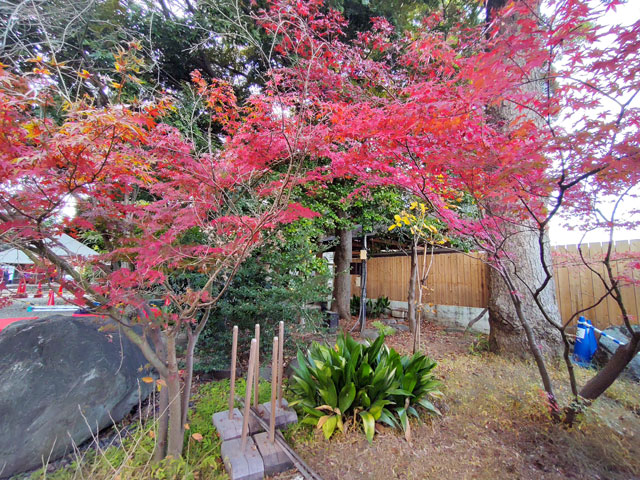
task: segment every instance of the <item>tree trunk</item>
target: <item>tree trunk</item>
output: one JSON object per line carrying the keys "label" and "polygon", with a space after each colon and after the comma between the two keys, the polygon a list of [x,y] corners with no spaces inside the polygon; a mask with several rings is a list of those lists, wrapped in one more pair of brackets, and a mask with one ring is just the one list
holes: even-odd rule
{"label": "tree trunk", "polygon": [[407,315],[410,331],[411,333],[415,333],[416,323],[416,289],[418,281],[418,256],[417,245],[413,241],[411,249],[411,258],[410,277],[408,293],[408,310]]}
{"label": "tree trunk", "polygon": [[640,335],[632,335],[630,340],[626,345],[620,346],[609,360],[602,370],[601,370],[584,386],[580,392],[580,396],[587,400],[593,400],[599,397],[618,377],[638,352],[640,345]]}
{"label": "tree trunk", "polygon": [[[502,250],[510,255],[510,260],[500,259],[499,262],[504,262],[508,271],[507,275],[512,278],[520,303],[520,309],[538,344],[537,348],[542,352],[543,356],[558,355],[562,352],[563,345],[560,333],[543,317],[526,285],[534,290],[544,282],[545,275],[540,259],[537,225],[512,226],[504,235],[508,237]],[[524,334],[522,324],[517,317],[509,289],[500,273],[491,268],[489,284],[489,298],[490,346],[495,352],[508,353],[524,356],[530,353],[527,339]],[[491,107],[493,117],[498,128],[502,125],[509,125],[523,116],[523,112],[515,104],[504,102],[501,106]],[[552,320],[561,322],[556,300],[555,282],[551,281],[540,295],[540,300]],[[540,96],[544,95],[546,83],[541,80],[526,83],[518,88]],[[498,10],[505,6],[507,0],[487,0],[487,22],[492,21]],[[540,125],[541,119],[534,114],[525,112],[526,119]],[[544,244],[546,258],[551,259],[548,236]],[[539,9],[539,1],[530,6],[535,9]],[[516,17],[511,17],[510,22],[518,21]],[[496,211],[501,211],[500,206],[496,204]]]}
{"label": "tree trunk", "polygon": [[187,330],[188,336],[188,342],[185,363],[185,375],[184,386],[182,396],[182,416],[181,421],[182,425],[186,424],[188,419],[189,407],[193,377],[193,365],[194,361],[195,347],[199,337],[199,333],[194,332],[190,329]]}
{"label": "tree trunk", "polygon": [[[168,436],[169,404],[168,388],[161,387],[158,393],[158,408],[156,445],[153,457],[154,461],[158,462],[165,458],[166,453]],[[162,362],[166,363],[167,359],[166,348],[163,338],[158,329],[150,329],[149,336],[153,342],[156,353]],[[167,379],[161,376],[160,378],[166,383]]]}
{"label": "tree trunk", "polygon": [[351,319],[350,305],[351,291],[351,287],[350,266],[352,258],[352,231],[347,229],[339,229],[335,232],[340,242],[336,247],[334,258],[335,271],[332,310],[336,311],[341,319]]}
{"label": "tree trunk", "polygon": [[169,370],[169,374],[166,380],[169,399],[169,430],[167,455],[177,459],[181,458],[184,440],[184,434],[182,422],[182,404],[179,373],[177,363],[175,334],[170,333],[167,337],[167,351],[168,359],[167,366]]}
{"label": "tree trunk", "polygon": [[[159,400],[158,431],[156,445],[153,458],[154,462],[158,462],[165,458],[167,449],[169,418],[169,398],[168,389],[162,386],[158,396]],[[163,378],[164,382],[167,383],[167,380]]]}
{"label": "tree trunk", "polygon": [[[543,316],[534,301],[524,282],[534,289],[542,283],[545,275],[539,259],[538,236],[536,231],[523,228],[508,239],[504,249],[510,253],[513,264],[503,260],[507,264],[508,274],[513,280],[520,303],[523,318],[529,325],[538,343],[537,347],[545,357],[561,354],[563,346],[560,334]],[[494,352],[514,354],[522,357],[530,353],[529,346],[522,324],[519,320],[510,294],[510,290],[499,272],[490,268],[489,299],[490,347]],[[539,297],[550,317],[560,322],[560,316],[556,299],[555,284],[552,280]],[[544,248],[549,249],[548,240]]]}

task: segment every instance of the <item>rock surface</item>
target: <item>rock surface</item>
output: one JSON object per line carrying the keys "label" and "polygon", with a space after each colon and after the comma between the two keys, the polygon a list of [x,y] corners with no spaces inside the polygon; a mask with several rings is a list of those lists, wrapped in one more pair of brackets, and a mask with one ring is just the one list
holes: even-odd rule
{"label": "rock surface", "polygon": [[[595,362],[601,365],[605,365],[618,348],[618,344],[604,336],[600,336],[598,349],[595,354]],[[640,355],[636,355],[623,372],[623,376],[631,379],[635,381],[640,381]],[[603,332],[611,336],[624,343],[629,342],[629,333],[625,326],[616,326],[607,328]],[[634,326],[634,331],[640,331],[640,326]]]}
{"label": "rock surface", "polygon": [[0,333],[0,472],[0,477],[7,477],[42,466],[44,460],[55,460],[71,450],[73,443],[78,445],[90,438],[92,434],[122,419],[149,394],[151,386],[138,380],[150,374],[143,369],[147,362],[137,347],[114,327],[101,331],[94,319],[55,316],[43,319],[20,322],[11,325]]}

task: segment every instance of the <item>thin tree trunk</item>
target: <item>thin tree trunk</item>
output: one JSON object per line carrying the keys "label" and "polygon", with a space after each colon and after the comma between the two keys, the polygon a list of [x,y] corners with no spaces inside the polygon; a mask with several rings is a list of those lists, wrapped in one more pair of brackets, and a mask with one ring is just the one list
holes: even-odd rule
{"label": "thin tree trunk", "polygon": [[[366,318],[367,312],[366,307],[367,303],[367,262],[366,258],[362,260],[361,292],[361,296],[359,317],[360,323],[360,333],[364,332],[366,325]],[[363,237],[363,247],[366,252],[367,249],[367,237],[365,234]]]}
{"label": "thin tree trunk", "polygon": [[[167,449],[168,432],[169,422],[169,397],[168,388],[161,386],[158,396],[159,405],[158,426],[158,431],[155,450],[153,458],[154,462],[158,462],[165,458]],[[167,378],[162,378],[165,384],[167,384]]]}
{"label": "thin tree trunk", "polygon": [[580,391],[580,396],[587,400],[593,400],[599,397],[618,377],[638,352],[640,345],[640,335],[632,335],[630,341],[625,345],[619,347],[603,368],[590,380],[585,385]]}
{"label": "thin tree trunk", "polygon": [[188,336],[188,342],[185,363],[185,371],[186,377],[185,377],[182,395],[182,418],[181,422],[183,426],[187,423],[193,376],[193,366],[195,347],[200,333],[196,333],[189,329],[187,330]]}
{"label": "thin tree trunk", "polygon": [[177,363],[175,333],[169,333],[167,337],[167,366],[169,370],[169,374],[166,380],[167,384],[169,400],[169,429],[167,455],[177,459],[182,455],[182,451],[184,440],[184,434],[182,420],[182,404],[179,373]]}
{"label": "thin tree trunk", "polygon": [[351,319],[350,305],[351,291],[351,284],[350,269],[352,258],[352,231],[347,229],[339,229],[335,232],[340,242],[336,247],[334,259],[335,271],[332,310],[336,311],[341,319]]}
{"label": "thin tree trunk", "polygon": [[[160,386],[160,390],[158,393],[158,422],[156,442],[156,446],[153,458],[154,462],[158,462],[164,458],[166,454],[168,431],[168,423],[169,415],[168,411],[169,401],[168,391],[166,387]],[[156,353],[161,360],[166,363],[167,357],[166,346],[158,329],[152,329],[149,336],[153,342]],[[160,376],[162,381],[167,385],[167,378]]]}
{"label": "thin tree trunk", "polygon": [[418,281],[418,253],[416,244],[412,241],[411,254],[411,258],[410,277],[408,293],[408,308],[407,317],[411,334],[415,333],[416,325],[416,289]]}

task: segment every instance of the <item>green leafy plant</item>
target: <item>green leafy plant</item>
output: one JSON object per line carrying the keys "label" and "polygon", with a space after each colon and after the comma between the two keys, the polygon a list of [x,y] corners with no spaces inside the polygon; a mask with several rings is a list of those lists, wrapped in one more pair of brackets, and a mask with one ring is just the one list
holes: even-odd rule
{"label": "green leafy plant", "polygon": [[336,430],[344,431],[344,425],[346,421],[361,422],[367,439],[370,443],[375,435],[375,422],[382,422],[394,428],[400,427],[407,433],[409,415],[419,418],[417,406],[432,414],[439,414],[438,409],[430,402],[430,397],[437,396],[440,383],[431,372],[437,363],[420,353],[410,356],[402,356],[384,344],[384,335],[379,336],[373,343],[359,344],[349,335],[339,334],[335,348],[313,342],[306,356],[299,350],[297,355],[299,367],[295,369],[290,384],[295,399],[290,403],[306,414],[302,422],[313,425],[322,430],[328,440]]}
{"label": "green leafy plant", "polygon": [[357,316],[359,314],[360,306],[360,296],[354,295],[351,297],[350,304],[350,311],[353,316]]}
{"label": "green leafy plant", "polygon": [[389,298],[385,296],[381,296],[376,300],[374,308],[377,315],[375,316],[379,316],[383,314],[386,310],[390,309],[390,302]]}
{"label": "green leafy plant", "polygon": [[377,329],[379,335],[390,336],[395,334],[396,330],[392,327],[383,323],[380,321],[376,321],[372,323],[373,327]]}
{"label": "green leafy plant", "polygon": [[[366,301],[366,311],[367,317],[374,318],[380,317],[386,310],[390,308],[390,302],[388,297],[382,296],[376,300],[368,299]],[[361,299],[360,296],[353,295],[350,301],[350,310],[352,315],[357,316],[360,310],[360,303]]]}

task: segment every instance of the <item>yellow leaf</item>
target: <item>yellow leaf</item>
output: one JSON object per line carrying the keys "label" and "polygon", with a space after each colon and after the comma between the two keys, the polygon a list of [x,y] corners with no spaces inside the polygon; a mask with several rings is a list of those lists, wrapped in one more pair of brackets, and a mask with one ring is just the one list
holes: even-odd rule
{"label": "yellow leaf", "polygon": [[152,430],[151,429],[148,433],[148,436],[151,438],[155,438],[155,432]]}
{"label": "yellow leaf", "polygon": [[143,376],[141,380],[145,383],[150,384],[148,383],[153,383],[154,379],[152,377],[146,376],[144,378]]}
{"label": "yellow leaf", "polygon": [[200,442],[203,440],[203,436],[199,433],[195,433],[191,435],[192,438],[197,441]]}
{"label": "yellow leaf", "polygon": [[189,423],[185,423],[184,426],[185,430],[190,430],[190,426]]}

